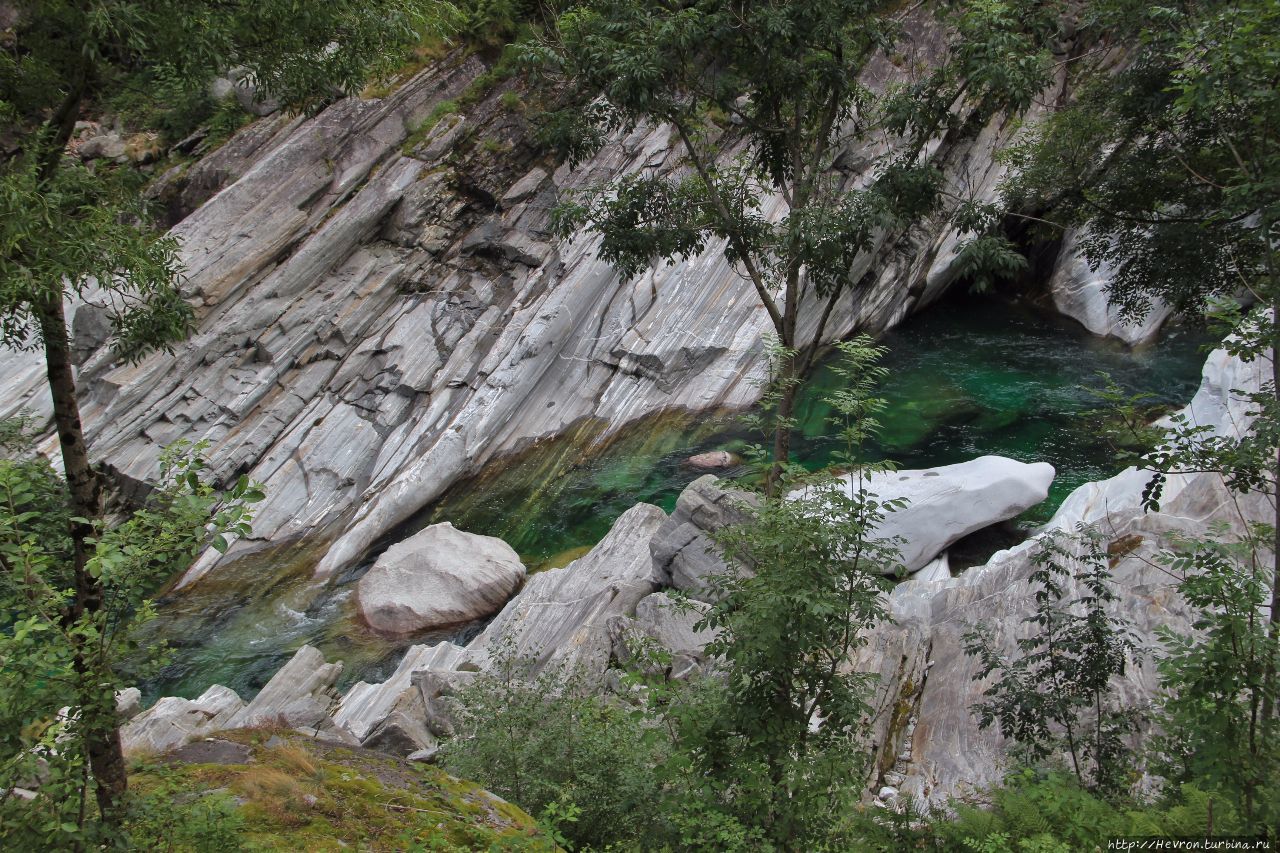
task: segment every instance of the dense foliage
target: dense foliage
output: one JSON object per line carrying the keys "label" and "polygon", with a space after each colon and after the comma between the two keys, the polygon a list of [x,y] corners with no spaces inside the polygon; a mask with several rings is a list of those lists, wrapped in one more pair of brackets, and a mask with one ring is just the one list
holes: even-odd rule
{"label": "dense foliage", "polygon": [[[177,445],[166,453],[156,488],[144,506],[119,523],[94,521],[87,569],[101,598],[86,601],[73,568],[66,486],[44,459],[25,455],[0,460],[0,671],[0,839],[19,849],[64,849],[119,842],[118,827],[95,819],[91,804],[98,784],[89,771],[89,741],[105,732],[118,743],[116,693],[138,679],[138,666],[154,660],[157,649],[137,649],[132,629],[153,615],[148,596],[206,546],[248,529],[249,505],[263,496],[244,478],[227,493],[218,492],[201,477],[202,463],[190,445]],[[36,796],[17,793],[21,790],[39,790]]]}
{"label": "dense foliage", "polygon": [[1132,755],[1131,735],[1137,730],[1139,709],[1124,706],[1117,695],[1117,682],[1141,657],[1137,639],[1126,621],[1108,611],[1119,596],[1110,579],[1106,549],[1098,530],[1082,526],[1074,536],[1051,530],[1037,541],[1029,580],[1035,587],[1036,610],[1023,620],[1032,628],[1030,635],[1015,641],[1020,654],[1011,660],[1001,654],[988,626],[977,625],[966,636],[966,651],[980,660],[979,679],[996,676],[984,693],[987,699],[975,708],[983,728],[994,725],[1024,750],[1020,760],[1035,765],[1064,752],[1069,757],[1071,770],[1079,786],[1111,795],[1125,793],[1129,785]]}
{"label": "dense foliage", "polygon": [[445,744],[442,762],[453,774],[482,782],[488,789],[538,815],[576,845],[603,849],[613,842],[643,839],[661,824],[661,801],[657,767],[665,760],[666,745],[632,709],[601,696],[577,673],[556,668],[531,678],[531,663],[505,650],[489,670],[460,692],[456,736]]}
{"label": "dense foliage", "polygon": [[[1016,172],[1006,188],[1007,203],[1078,229],[1085,255],[1095,267],[1110,269],[1109,298],[1129,318],[1141,317],[1156,302],[1164,302],[1194,318],[1208,311],[1229,335],[1224,346],[1245,363],[1260,364],[1266,378],[1258,391],[1233,391],[1246,405],[1249,427],[1242,436],[1228,435],[1179,416],[1139,463],[1153,475],[1144,497],[1148,510],[1159,511],[1169,478],[1192,472],[1214,472],[1233,493],[1263,495],[1273,510],[1266,520],[1232,512],[1234,527],[1200,531],[1175,543],[1162,557],[1182,595],[1200,613],[1193,636],[1166,635],[1160,668],[1166,690],[1163,761],[1156,764],[1176,782],[1196,781],[1230,800],[1249,828],[1272,830],[1277,824],[1274,784],[1280,738],[1280,465],[1280,368],[1275,352],[1280,330],[1280,57],[1280,8],[1265,0],[1220,0],[1198,4],[1132,3],[1125,0],[1100,0],[1088,6],[1081,33],[1082,61],[1074,73],[1078,94],[1075,105],[1048,118],[1010,156]],[[1106,49],[1116,39],[1124,50]]]}

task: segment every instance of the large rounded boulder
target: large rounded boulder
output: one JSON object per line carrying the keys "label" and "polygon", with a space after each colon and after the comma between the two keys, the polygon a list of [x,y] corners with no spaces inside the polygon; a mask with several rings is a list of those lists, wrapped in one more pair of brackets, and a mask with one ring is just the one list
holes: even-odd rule
{"label": "large rounded boulder", "polygon": [[527,571],[516,552],[502,539],[463,532],[447,522],[433,525],[387,549],[357,584],[357,604],[361,617],[377,632],[399,635],[454,626],[491,615],[501,609],[522,583]]}
{"label": "large rounded boulder", "polygon": [[[913,573],[922,569],[960,539],[983,528],[1011,519],[1045,500],[1055,476],[1055,469],[1046,462],[1027,463],[1004,457],[988,455],[961,463],[926,469],[901,470],[873,473],[861,484],[880,501],[906,499],[905,507],[888,513],[873,533],[878,539],[900,538],[900,558],[905,571]],[[850,474],[842,478],[845,494],[851,494],[856,487]]]}

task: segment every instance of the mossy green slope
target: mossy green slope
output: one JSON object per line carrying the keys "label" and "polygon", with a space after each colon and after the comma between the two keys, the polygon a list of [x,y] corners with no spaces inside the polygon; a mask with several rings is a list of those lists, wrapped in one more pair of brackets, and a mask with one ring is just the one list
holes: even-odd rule
{"label": "mossy green slope", "polygon": [[285,731],[252,730],[228,733],[218,739],[162,757],[145,761],[134,768],[130,780],[141,805],[132,833],[134,843],[169,850],[323,851],[330,850],[394,851],[557,850],[526,812],[477,786],[434,768],[364,749],[350,748]]}

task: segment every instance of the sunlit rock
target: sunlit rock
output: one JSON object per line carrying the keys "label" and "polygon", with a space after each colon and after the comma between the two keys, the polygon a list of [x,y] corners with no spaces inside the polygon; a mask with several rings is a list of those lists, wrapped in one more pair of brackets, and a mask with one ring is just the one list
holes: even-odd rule
{"label": "sunlit rock", "polygon": [[874,531],[875,536],[886,540],[899,538],[900,562],[908,573],[922,569],[955,542],[975,531],[1012,518],[1045,500],[1055,475],[1054,468],[1047,463],[1025,463],[999,456],[983,456],[966,462],[933,468],[871,473],[859,482],[855,476],[846,474],[841,479],[846,495],[861,487],[881,501],[906,499],[906,507],[890,511]]}

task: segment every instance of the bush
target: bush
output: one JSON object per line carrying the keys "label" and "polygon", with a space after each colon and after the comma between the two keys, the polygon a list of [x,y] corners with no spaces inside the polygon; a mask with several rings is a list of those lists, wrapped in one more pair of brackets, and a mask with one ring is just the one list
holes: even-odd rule
{"label": "bush", "polygon": [[660,819],[659,784],[655,770],[667,753],[666,738],[644,719],[643,714],[587,691],[580,676],[558,669],[527,680],[530,664],[507,655],[460,694],[462,711],[458,734],[443,746],[441,762],[452,774],[473,780],[536,815],[569,817],[555,822],[557,831],[575,846],[603,847],[611,843],[647,839]]}
{"label": "bush", "polygon": [[179,850],[197,853],[219,853],[242,850],[241,841],[245,826],[244,819],[232,796],[224,792],[196,793],[185,791],[178,785],[167,783],[134,800],[126,829],[132,850]]}

